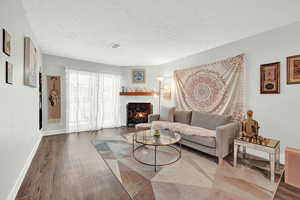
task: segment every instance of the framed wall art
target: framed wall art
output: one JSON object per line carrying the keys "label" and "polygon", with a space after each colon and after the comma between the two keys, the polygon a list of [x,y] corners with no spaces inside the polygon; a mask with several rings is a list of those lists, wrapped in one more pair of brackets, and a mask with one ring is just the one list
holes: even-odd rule
{"label": "framed wall art", "polygon": [[38,60],[37,51],[33,44],[33,43],[29,37],[25,37],[25,47],[24,57],[25,55],[24,62],[24,85],[36,88],[37,86],[37,80]]}
{"label": "framed wall art", "polygon": [[4,53],[9,56],[11,55],[11,36],[4,28],[3,31],[3,53]]}
{"label": "framed wall art", "polygon": [[47,76],[47,80],[48,98],[48,122],[51,123],[56,123],[60,121],[61,115],[61,80],[59,76]]}
{"label": "framed wall art", "polygon": [[170,76],[168,77],[165,76],[163,82],[162,95],[163,99],[168,101],[172,100],[172,88],[173,82],[173,80],[174,82],[173,77]]}
{"label": "framed wall art", "polygon": [[295,55],[297,56],[293,56],[287,57],[287,84],[300,84],[300,55]]}
{"label": "framed wall art", "polygon": [[280,62],[276,62],[274,63],[264,64],[260,66],[260,90],[261,94],[271,94],[280,93]]}
{"label": "framed wall art", "polygon": [[165,84],[163,88],[163,93],[162,91],[163,95],[163,99],[166,100],[171,100],[172,97],[171,86],[170,84]]}
{"label": "framed wall art", "polygon": [[132,71],[132,82],[135,83],[145,83],[145,70],[143,69],[135,69],[133,70]]}
{"label": "framed wall art", "polygon": [[6,83],[9,84],[13,84],[13,65],[10,63],[6,61]]}

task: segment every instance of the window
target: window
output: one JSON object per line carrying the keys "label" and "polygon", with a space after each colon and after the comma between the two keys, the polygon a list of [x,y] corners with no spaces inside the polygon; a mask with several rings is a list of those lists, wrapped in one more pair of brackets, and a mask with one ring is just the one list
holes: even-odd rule
{"label": "window", "polygon": [[102,128],[107,128],[118,127],[121,125],[120,120],[120,101],[119,97],[120,79],[120,75],[115,75],[98,73],[79,71],[71,70],[67,70],[67,125],[69,132],[94,130],[98,130]]}

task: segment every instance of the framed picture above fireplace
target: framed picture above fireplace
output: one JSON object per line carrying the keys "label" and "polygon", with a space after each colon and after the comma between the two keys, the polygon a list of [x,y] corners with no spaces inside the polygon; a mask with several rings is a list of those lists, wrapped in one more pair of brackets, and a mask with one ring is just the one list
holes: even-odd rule
{"label": "framed picture above fireplace", "polygon": [[133,70],[132,71],[132,82],[135,83],[145,83],[145,70],[143,69],[135,69]]}

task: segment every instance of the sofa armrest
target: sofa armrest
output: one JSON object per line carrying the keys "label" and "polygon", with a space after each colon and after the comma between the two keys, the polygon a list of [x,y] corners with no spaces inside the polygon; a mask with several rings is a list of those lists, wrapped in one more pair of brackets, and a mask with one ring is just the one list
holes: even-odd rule
{"label": "sofa armrest", "polygon": [[222,159],[230,153],[231,153],[233,149],[233,145],[234,139],[235,138],[239,135],[240,129],[240,122],[236,121],[225,125],[217,127],[216,132],[216,146],[217,156]]}
{"label": "sofa armrest", "polygon": [[148,115],[148,123],[151,123],[153,121],[158,121],[160,116],[159,114],[152,114]]}

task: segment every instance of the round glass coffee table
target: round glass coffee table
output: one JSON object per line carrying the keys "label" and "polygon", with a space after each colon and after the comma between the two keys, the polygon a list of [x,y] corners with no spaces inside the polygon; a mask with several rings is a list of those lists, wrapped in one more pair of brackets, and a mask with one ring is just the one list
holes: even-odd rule
{"label": "round glass coffee table", "polygon": [[[157,166],[162,166],[169,165],[178,161],[181,157],[181,143],[178,142],[181,140],[181,136],[177,133],[169,130],[158,130],[160,135],[156,135],[158,131],[152,130],[143,130],[145,131],[140,131],[135,133],[133,136],[132,146],[133,152],[133,156],[135,160],[143,164],[151,166],[154,166],[155,172],[157,171]],[[173,150],[177,155],[175,159],[169,162],[161,164],[157,164],[157,153],[158,147],[163,147],[161,146],[167,147]],[[141,148],[145,147],[146,146],[154,146],[154,163],[148,163],[137,158],[135,154],[135,152]],[[175,143],[179,143],[179,148],[174,146]],[[153,149],[153,148],[149,148],[150,150]]]}

